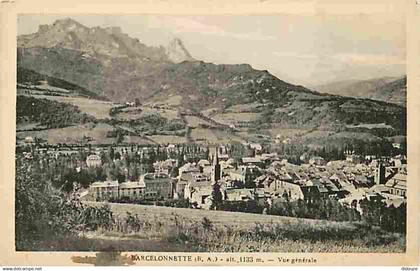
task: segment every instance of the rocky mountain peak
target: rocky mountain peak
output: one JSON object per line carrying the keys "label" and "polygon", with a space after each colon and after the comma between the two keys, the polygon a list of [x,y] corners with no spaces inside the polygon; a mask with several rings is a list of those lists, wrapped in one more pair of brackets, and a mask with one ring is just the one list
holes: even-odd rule
{"label": "rocky mountain peak", "polygon": [[74,20],[70,18],[67,18],[63,19],[59,19],[55,21],[49,29],[50,30],[52,29],[66,31],[64,32],[77,31],[81,29],[86,31],[87,27]]}
{"label": "rocky mountain peak", "polygon": [[166,54],[170,60],[176,63],[182,62],[185,61],[193,61],[195,60],[188,51],[185,47],[181,39],[177,37],[173,39],[169,42],[169,43],[165,49]]}
{"label": "rocky mountain peak", "polygon": [[57,47],[86,52],[93,55],[104,55],[114,57],[125,57],[162,62],[172,62],[177,63],[185,61],[192,61],[194,60],[179,38],[175,38],[170,42],[166,48],[162,46],[158,47],[148,46],[140,42],[137,38],[133,38],[123,32],[121,28],[117,26],[109,27],[89,27],[85,26],[73,19],[69,18],[56,20],[53,24],[39,26],[38,32],[31,34],[18,36],[18,47],[28,48],[37,47],[48,48]]}

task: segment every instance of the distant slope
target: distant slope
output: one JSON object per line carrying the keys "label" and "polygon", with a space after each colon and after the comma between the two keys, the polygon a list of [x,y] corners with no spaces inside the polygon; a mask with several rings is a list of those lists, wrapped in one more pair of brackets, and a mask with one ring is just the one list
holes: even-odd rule
{"label": "distant slope", "polygon": [[384,85],[375,89],[373,89],[368,97],[372,99],[385,101],[391,103],[399,104],[405,106],[406,106],[407,92],[407,77],[405,76],[406,77],[391,82]]}
{"label": "distant slope", "polygon": [[61,79],[39,73],[32,70],[26,69],[18,66],[17,71],[17,83],[29,85],[34,86],[39,86],[45,83],[49,86],[63,89],[71,91],[74,94],[90,97],[101,98],[97,94],[75,84],[66,81]]}
{"label": "distant slope", "polygon": [[380,87],[398,79],[397,77],[384,77],[382,78],[377,78],[366,80],[354,80],[336,81],[321,85],[315,86],[313,88],[320,92],[332,94],[337,95],[353,97],[366,97],[370,90]]}
{"label": "distant slope", "polygon": [[95,120],[93,117],[83,113],[76,107],[65,103],[61,103],[44,99],[38,99],[36,98],[19,95],[17,96],[16,115],[16,124],[31,123],[39,123],[43,127],[47,128],[47,129],[64,127],[76,124],[84,123]]}
{"label": "distant slope", "polygon": [[378,78],[366,80],[349,80],[329,83],[323,85],[315,86],[314,89],[323,93],[345,96],[363,98],[368,98],[402,105],[406,105],[406,77],[401,78],[395,77],[384,77],[382,78]]}

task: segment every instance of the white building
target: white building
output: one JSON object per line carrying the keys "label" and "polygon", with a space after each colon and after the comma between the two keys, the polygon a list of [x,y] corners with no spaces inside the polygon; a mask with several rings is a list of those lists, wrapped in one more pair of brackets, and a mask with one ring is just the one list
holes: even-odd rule
{"label": "white building", "polygon": [[119,197],[119,185],[118,181],[108,181],[104,182],[95,182],[91,184],[89,189],[92,196],[94,200],[105,200]]}
{"label": "white building", "polygon": [[146,188],[145,183],[141,180],[137,181],[139,182],[125,182],[120,184],[119,187],[119,197],[122,198],[128,198],[132,200],[139,199],[143,198],[145,194],[145,190]]}
{"label": "white building", "polygon": [[86,160],[86,163],[88,167],[100,167],[102,165],[101,161],[101,157],[97,155],[93,154],[91,155],[89,155]]}

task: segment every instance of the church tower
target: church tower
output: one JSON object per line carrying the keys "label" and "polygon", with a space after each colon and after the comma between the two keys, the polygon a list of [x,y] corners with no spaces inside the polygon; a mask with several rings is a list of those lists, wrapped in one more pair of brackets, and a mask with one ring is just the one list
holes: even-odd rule
{"label": "church tower", "polygon": [[381,184],[385,184],[385,174],[386,170],[384,165],[381,163],[380,162],[376,171],[375,179],[375,183],[378,185]]}
{"label": "church tower", "polygon": [[212,183],[214,183],[218,182],[221,178],[221,167],[219,163],[218,154],[218,148],[216,148],[215,154],[213,157],[212,172],[211,179]]}

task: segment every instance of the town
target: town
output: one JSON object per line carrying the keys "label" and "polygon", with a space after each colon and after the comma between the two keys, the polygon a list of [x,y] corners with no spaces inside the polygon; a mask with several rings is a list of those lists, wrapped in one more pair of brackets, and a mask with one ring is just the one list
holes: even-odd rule
{"label": "town", "polygon": [[[103,201],[139,204],[163,204],[168,201],[170,206],[174,206],[174,201],[187,203],[185,207],[201,209],[223,209],[221,205],[235,206],[234,211],[265,212],[277,203],[299,201],[309,203],[319,200],[333,199],[347,208],[362,212],[361,201],[366,200],[379,200],[388,207],[392,206],[396,208],[406,203],[407,185],[407,174],[406,157],[403,153],[392,157],[381,157],[373,155],[358,155],[350,150],[344,152],[345,159],[326,161],[323,157],[304,154],[300,155],[299,164],[290,162],[279,153],[266,151],[266,147],[260,144],[244,142],[240,144],[211,146],[170,144],[163,146],[146,146],[134,145],[128,146],[86,147],[40,146],[35,144],[33,138],[27,138],[24,145],[19,147],[22,154],[17,153],[17,159],[23,159],[27,161],[38,160],[39,164],[46,172],[51,172],[51,179],[69,192],[76,191],[82,201]],[[57,175],[59,166],[66,168]],[[45,170],[48,166],[54,170]]]}

